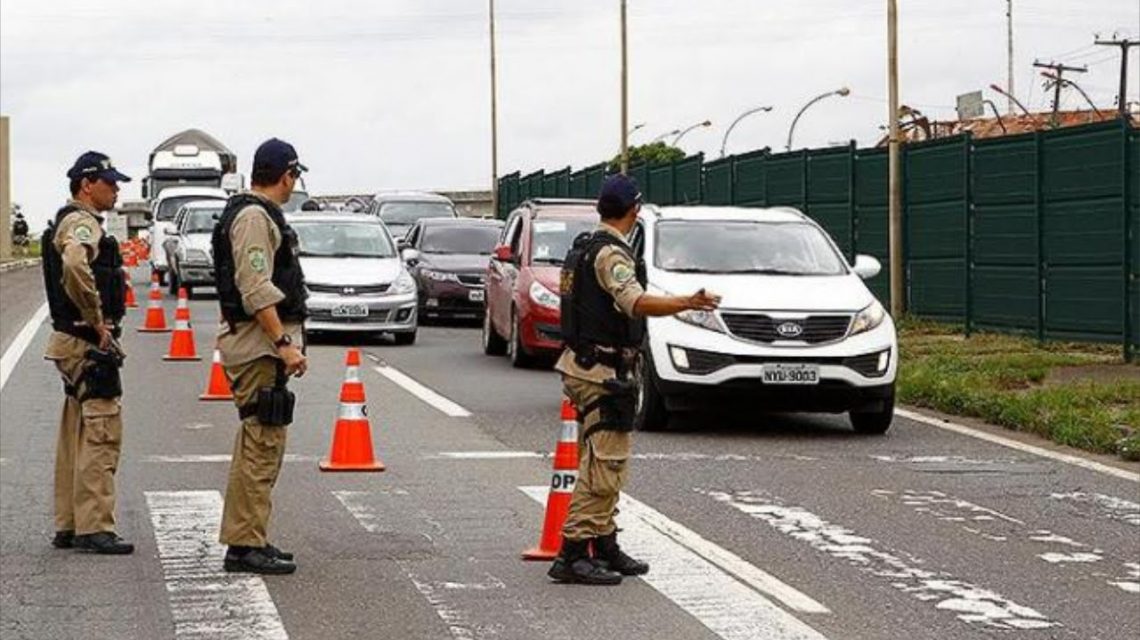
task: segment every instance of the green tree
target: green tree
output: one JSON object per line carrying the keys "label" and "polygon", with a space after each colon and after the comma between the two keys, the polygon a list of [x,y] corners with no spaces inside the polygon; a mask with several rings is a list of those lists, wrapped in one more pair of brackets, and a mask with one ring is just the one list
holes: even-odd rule
{"label": "green tree", "polygon": [[[685,152],[679,148],[670,145],[662,141],[649,144],[629,147],[629,166],[634,166],[646,162],[652,165],[666,164],[686,157]],[[621,158],[620,153],[610,161],[608,169],[612,172],[620,170]]]}

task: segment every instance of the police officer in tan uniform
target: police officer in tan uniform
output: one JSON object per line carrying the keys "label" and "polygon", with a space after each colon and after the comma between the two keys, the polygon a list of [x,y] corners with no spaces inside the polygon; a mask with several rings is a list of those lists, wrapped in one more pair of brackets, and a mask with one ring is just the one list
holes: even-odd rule
{"label": "police officer in tan uniform", "polygon": [[223,320],[217,340],[225,370],[230,379],[241,422],[235,441],[219,539],[228,546],[224,562],[224,570],[265,574],[292,574],[296,569],[292,554],[281,550],[268,542],[267,531],[271,508],[271,493],[279,474],[285,451],[287,426],[292,420],[293,394],[285,388],[288,376],[304,374],[308,363],[302,351],[302,323],[307,314],[304,279],[299,260],[296,234],[286,223],[280,205],[287,202],[301,173],[307,170],[290,144],[274,138],[262,144],[256,151],[251,176],[252,191],[231,197],[216,226],[212,240],[215,259],[216,281]]}
{"label": "police officer in tan uniform", "polygon": [[80,156],[68,173],[72,198],[56,215],[43,237],[43,268],[45,285],[53,327],[44,358],[54,362],[63,379],[66,396],[60,422],[55,461],[55,547],[93,553],[117,555],[133,553],[133,546],[119,538],[115,531],[115,475],[119,460],[123,428],[120,397],[122,392],[119,370],[124,356],[116,340],[125,310],[125,279],[117,242],[103,233],[101,213],[114,208],[120,183],[129,181],[104,154],[91,151]]}
{"label": "police officer in tan uniform", "polygon": [[623,576],[646,574],[650,566],[625,554],[618,545],[614,516],[619,495],[627,481],[635,400],[632,367],[643,337],[643,317],[668,316],[687,310],[713,310],[720,299],[702,290],[688,297],[650,295],[645,292],[644,270],[633,256],[626,238],[636,223],[642,197],[634,180],[624,175],[613,175],[603,183],[597,206],[602,221],[593,233],[578,237],[564,262],[561,285],[562,330],[566,347],[555,368],[562,373],[565,393],[577,407],[581,422],[579,436],[580,470],[564,525],[562,550],[547,575],[559,582],[611,585],[620,583]]}

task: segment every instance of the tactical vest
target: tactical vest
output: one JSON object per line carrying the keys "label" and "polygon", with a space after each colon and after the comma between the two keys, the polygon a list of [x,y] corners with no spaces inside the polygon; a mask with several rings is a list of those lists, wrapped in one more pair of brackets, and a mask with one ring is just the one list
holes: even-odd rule
{"label": "tactical vest", "polygon": [[[614,299],[597,280],[595,265],[598,254],[604,247],[613,246],[628,254],[629,247],[619,239],[604,231],[581,234],[576,238],[564,261],[560,283],[561,305],[561,329],[564,343],[579,356],[593,357],[599,345],[615,351],[640,347],[644,333],[643,319],[625,317],[616,307]],[[644,264],[637,260],[636,278],[644,287],[646,283]]]}
{"label": "tactical vest", "polygon": [[[54,245],[54,234],[65,218],[80,209],[73,205],[68,205],[57,212],[54,222],[50,222],[41,239],[43,275],[52,323],[56,330],[98,345],[99,337],[94,328],[84,325],[76,326],[84,321],[79,309],[67,294],[62,284],[63,272],[62,256]],[[100,297],[101,310],[104,320],[117,326],[126,312],[125,297],[127,283],[118,244],[114,237],[103,233],[98,245],[98,256],[90,265]]]}
{"label": "tactical vest", "polygon": [[215,265],[215,284],[223,318],[233,327],[236,323],[253,321],[253,317],[245,311],[235,277],[236,272],[231,235],[233,223],[239,213],[248,206],[255,205],[265,210],[281,234],[282,241],[274,254],[271,281],[286,297],[275,306],[279,317],[283,322],[301,322],[307,317],[306,294],[304,277],[298,256],[298,239],[293,229],[286,223],[284,215],[279,207],[250,194],[239,194],[230,198],[213,231],[212,248]]}

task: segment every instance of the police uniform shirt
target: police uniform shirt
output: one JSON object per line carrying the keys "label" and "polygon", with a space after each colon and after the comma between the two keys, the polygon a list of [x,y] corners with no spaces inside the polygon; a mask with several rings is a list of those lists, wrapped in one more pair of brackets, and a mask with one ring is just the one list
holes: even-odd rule
{"label": "police uniform shirt", "polygon": [[[626,252],[614,246],[604,246],[598,253],[594,263],[595,275],[600,285],[614,300],[615,308],[629,318],[635,317],[634,307],[645,291],[636,278],[636,265],[629,253],[626,238],[619,230],[603,222],[598,225],[595,230],[607,233],[619,239],[627,248]],[[600,384],[615,377],[616,373],[613,368],[600,364],[586,370],[575,362],[575,355],[570,349],[566,349],[555,365],[555,369],[568,376]]]}
{"label": "police uniform shirt", "polygon": [[[53,245],[60,255],[62,264],[62,283],[64,291],[80,312],[84,323],[93,327],[103,324],[101,301],[91,264],[98,256],[99,243],[104,234],[98,214],[94,209],[79,201],[71,200],[67,205],[78,210],[65,216],[54,233]],[[44,358],[50,360],[60,360],[85,354],[90,345],[80,338],[55,330],[49,339]]]}
{"label": "police uniform shirt", "polygon": [[[264,208],[249,204],[234,217],[230,235],[232,244],[236,286],[241,293],[244,310],[252,316],[261,310],[277,304],[285,299],[285,295],[273,283],[274,255],[283,240],[280,232]],[[279,357],[276,347],[257,321],[238,322],[232,330],[227,322],[222,321],[218,335],[218,344],[225,366],[235,366],[247,363],[264,356]],[[282,321],[283,329],[298,347],[302,346],[302,327],[300,323]],[[253,194],[264,200],[264,196]]]}

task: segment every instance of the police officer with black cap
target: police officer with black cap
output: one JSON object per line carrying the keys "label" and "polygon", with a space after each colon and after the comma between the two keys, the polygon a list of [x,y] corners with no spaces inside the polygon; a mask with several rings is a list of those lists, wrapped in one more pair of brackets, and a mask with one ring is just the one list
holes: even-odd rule
{"label": "police officer with black cap", "polygon": [[251,174],[252,191],[231,196],[215,228],[212,240],[216,283],[223,321],[218,334],[218,346],[242,422],[236,436],[222,518],[220,541],[228,546],[224,561],[224,570],[265,574],[291,574],[297,569],[292,555],[269,543],[267,536],[272,490],[278,478],[285,451],[287,426],[292,422],[294,394],[286,388],[287,377],[305,373],[308,364],[302,348],[307,293],[299,260],[297,236],[285,221],[281,206],[289,200],[298,179],[307,168],[300,162],[293,146],[274,137],[257,148]]}
{"label": "police officer with black cap", "polygon": [[614,519],[618,498],[628,476],[635,397],[631,376],[633,363],[643,339],[643,317],[672,315],[687,310],[713,310],[721,299],[702,290],[690,296],[663,296],[647,294],[644,268],[632,254],[626,238],[635,226],[642,198],[634,180],[620,173],[604,180],[596,207],[602,219],[594,232],[577,237],[565,260],[561,278],[562,333],[566,347],[555,368],[562,373],[564,392],[577,407],[581,423],[579,435],[580,470],[562,532],[563,546],[548,575],[557,582],[609,585],[620,583],[623,576],[647,574],[650,566],[625,554],[618,545]]}
{"label": "police officer with black cap", "polygon": [[91,150],[81,155],[67,173],[72,197],[50,223],[42,238],[44,282],[53,326],[44,357],[54,362],[62,377],[66,396],[60,420],[55,466],[55,547],[93,553],[119,555],[133,553],[133,546],[119,538],[115,529],[115,474],[118,465],[123,430],[120,399],[122,388],[119,372],[124,356],[117,339],[125,309],[125,278],[117,241],[103,232],[101,214],[115,207],[120,183],[131,179],[117,170],[108,156]]}

